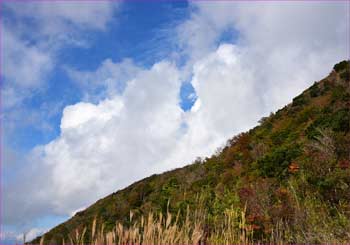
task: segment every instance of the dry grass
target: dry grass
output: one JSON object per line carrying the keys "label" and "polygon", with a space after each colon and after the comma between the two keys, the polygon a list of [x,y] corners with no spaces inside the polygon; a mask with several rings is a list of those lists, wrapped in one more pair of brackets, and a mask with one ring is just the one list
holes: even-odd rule
{"label": "dry grass", "polygon": [[[62,245],[69,244],[117,245],[126,244],[145,244],[149,245],[174,244],[246,244],[256,244],[260,243],[269,244],[284,244],[301,243],[306,244],[310,242],[328,244],[345,244],[350,237],[350,233],[344,232],[341,239],[335,235],[335,227],[329,217],[322,215],[322,210],[318,213],[309,213],[310,217],[305,220],[305,224],[300,227],[297,225],[292,227],[282,221],[277,223],[266,237],[258,240],[254,239],[254,227],[247,222],[245,210],[231,209],[226,210],[222,219],[216,221],[209,229],[206,223],[207,218],[204,212],[200,211],[191,212],[188,208],[185,219],[180,223],[179,214],[175,216],[168,212],[165,216],[161,213],[149,213],[146,217],[142,217],[134,220],[132,211],[130,214],[130,227],[117,222],[113,229],[107,231],[103,223],[99,228],[96,217],[91,224],[90,234],[87,233],[87,226],[80,230],[75,230],[69,237],[67,241],[62,241]],[[45,239],[43,236],[40,241],[40,245],[45,244]],[[345,222],[349,223],[346,217],[343,217]]]}
{"label": "dry grass", "polygon": [[[75,230],[69,237],[68,241],[63,241],[62,244],[80,244],[82,245],[87,243],[97,245],[108,244],[106,245],[135,244],[153,244],[157,245],[164,244],[253,244],[253,231],[249,225],[247,225],[245,217],[245,211],[233,210],[227,210],[224,215],[224,219],[217,223],[219,224],[209,229],[205,223],[206,218],[204,213],[200,210],[192,212],[187,208],[186,216],[183,222],[179,222],[179,213],[175,216],[168,212],[165,216],[161,213],[157,214],[149,213],[147,217],[142,217],[137,220],[133,220],[133,212],[130,213],[130,220],[131,226],[127,227],[117,222],[113,230],[106,231],[104,224],[97,228],[97,219],[95,218],[91,225],[91,234],[88,236],[86,227],[81,230]],[[44,245],[44,236],[39,243]]]}
{"label": "dry grass", "polygon": [[[339,207],[336,214],[331,215],[327,204],[311,196],[301,199],[297,194],[297,184],[290,180],[289,187],[293,197],[291,201],[295,207],[293,220],[281,220],[274,224],[268,232],[261,230],[253,225],[245,209],[234,207],[225,210],[223,214],[215,217],[209,215],[200,195],[195,210],[189,208],[183,213],[178,212],[176,215],[167,211],[166,214],[160,213],[149,213],[145,216],[137,216],[131,211],[127,226],[117,221],[113,228],[105,226],[96,216],[88,227],[82,227],[72,232],[67,239],[60,242],[60,244],[87,244],[100,245],[143,244],[147,245],[176,244],[218,244],[222,245],[231,244],[323,244],[347,244],[350,240],[350,220],[344,211],[347,207]],[[40,245],[51,242],[41,237]]]}
{"label": "dry grass", "polygon": [[[120,223],[116,223],[115,228],[111,231],[105,232],[103,224],[98,233],[95,233],[96,219],[92,223],[92,244],[168,244],[233,244],[249,244],[252,232],[246,224],[244,212],[232,211],[226,211],[223,226],[218,227],[209,233],[204,222],[205,216],[198,211],[191,215],[188,208],[186,217],[181,225],[179,221],[179,214],[175,216],[168,212],[164,217],[162,213],[156,214],[150,213],[147,217],[143,217],[138,221],[132,221],[133,213],[130,214],[130,220],[133,225],[129,227],[124,226]],[[75,240],[71,238],[71,243],[76,244],[83,244],[82,236],[84,236],[84,231],[81,236],[77,236]]]}
{"label": "dry grass", "polygon": [[[344,211],[347,207],[339,207],[336,214],[331,215],[327,204],[312,196],[302,199],[297,195],[298,189],[297,183],[289,181],[289,189],[292,194],[291,202],[295,208],[292,220],[281,220],[274,224],[268,232],[262,230],[254,226],[247,215],[246,210],[235,207],[228,209],[221,215],[213,217],[209,213],[199,195],[196,210],[187,209],[184,213],[173,214],[169,212],[164,213],[149,213],[145,216],[137,216],[131,211],[127,226],[117,221],[113,228],[107,227],[96,217],[88,227],[83,227],[72,232],[67,240],[63,240],[60,244],[90,244],[97,245],[144,244],[148,245],[173,244],[260,244],[347,244],[350,240],[350,220]],[[41,236],[40,245],[51,242]]]}
{"label": "dry grass", "polygon": [[[226,210],[220,219],[214,220],[210,228],[207,224],[208,219],[207,214],[201,207],[193,211],[188,208],[185,217],[180,218],[180,214],[174,215],[169,212],[164,215],[161,213],[149,213],[146,217],[142,216],[136,219],[131,211],[128,223],[132,225],[126,226],[117,222],[112,230],[107,230],[104,224],[100,225],[97,218],[92,221],[88,234],[87,227],[72,232],[67,241],[62,241],[62,245],[69,244],[117,245],[126,244],[145,244],[149,245],[174,244],[218,244],[222,245],[231,244],[293,244],[297,243],[302,244],[318,243],[327,244],[346,244],[350,236],[350,221],[343,215],[339,214],[342,219],[343,227],[348,227],[348,229],[341,228],[340,224],[335,224],[336,220],[332,220],[328,214],[324,211],[324,207],[322,203],[316,203],[310,199],[306,203],[302,203],[297,205],[301,212],[306,212],[307,214],[303,219],[292,225],[286,223],[282,221],[277,223],[265,237],[254,238],[256,230],[246,219],[246,211],[232,208]],[[45,239],[43,236],[40,241],[40,245],[45,243]],[[339,235],[336,235],[337,232],[343,232]]]}

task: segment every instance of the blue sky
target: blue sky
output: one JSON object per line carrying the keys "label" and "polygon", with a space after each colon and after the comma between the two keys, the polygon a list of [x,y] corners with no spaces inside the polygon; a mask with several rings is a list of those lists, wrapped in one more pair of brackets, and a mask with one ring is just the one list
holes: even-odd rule
{"label": "blue sky", "polygon": [[189,164],[198,156],[208,156],[235,134],[255,126],[260,118],[290,102],[292,98],[317,80],[328,74],[334,64],[348,57],[348,2],[263,2],[255,3],[233,2],[140,1],[60,2],[6,2],[2,3],[2,91],[2,177],[3,183],[2,236],[3,242],[15,242],[25,231],[31,239],[99,199],[144,177]]}

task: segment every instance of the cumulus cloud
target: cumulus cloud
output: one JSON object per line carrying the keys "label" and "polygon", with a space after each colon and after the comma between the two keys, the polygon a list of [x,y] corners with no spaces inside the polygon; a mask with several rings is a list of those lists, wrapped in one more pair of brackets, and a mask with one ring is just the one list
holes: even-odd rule
{"label": "cumulus cloud", "polygon": [[185,129],[180,140],[177,141],[173,151],[164,163],[163,170],[168,169],[190,163],[198,156],[208,156],[214,153],[215,150],[223,145],[229,138],[238,133],[247,130],[256,124],[257,120],[264,114],[264,109],[261,105],[260,100],[260,96],[255,93],[256,89],[255,81],[249,69],[243,66],[240,61],[244,55],[236,46],[229,44],[223,44],[218,47],[218,49],[194,63],[193,70],[193,75],[191,81],[196,91],[197,99],[191,110],[185,113],[184,118]]}
{"label": "cumulus cloud", "polygon": [[[179,156],[188,156],[191,160],[196,156],[209,155],[229,137],[239,132],[252,127],[260,117],[278,109],[291,101],[291,99],[315,81],[327,75],[334,64],[347,57],[348,39],[348,27],[346,23],[346,3],[270,3],[194,2],[192,15],[190,19],[178,26],[177,30],[182,51],[190,57],[186,70],[190,69],[191,82],[196,91],[198,98],[190,113],[186,114],[187,132],[174,153],[174,159]],[[233,44],[220,44],[220,36],[227,30],[233,30],[239,34]],[[191,153],[187,152],[188,147],[192,147]]]}
{"label": "cumulus cloud", "polygon": [[[347,8],[349,3],[341,2],[322,2],[283,2],[279,3],[273,2],[256,3],[242,2],[197,2],[193,3],[194,10],[190,19],[178,27],[178,34],[183,52],[188,53],[193,57],[192,65],[197,59],[216,49],[221,35],[226,29],[235,30],[238,34],[234,44],[244,54],[239,61],[254,77],[257,88],[264,97],[263,103],[272,111],[289,102],[292,97],[300,92],[314,81],[319,79],[326,75],[332,65],[339,61],[348,57],[348,46],[349,40],[347,19],[348,15]],[[213,31],[208,31],[209,27]]]}
{"label": "cumulus cloud", "polygon": [[[16,208],[28,211],[16,213],[24,216],[17,216],[18,220],[30,214],[37,213],[39,207],[57,214],[68,214],[79,207],[87,205],[105,195],[152,173],[151,170],[155,165],[160,164],[173,148],[178,136],[183,112],[178,105],[178,94],[180,83],[178,72],[175,66],[167,62],[156,63],[150,70],[143,71],[128,83],[123,95],[103,100],[98,104],[84,103],[82,102],[65,108],[61,122],[61,136],[46,145],[36,148],[33,152],[31,161],[36,161],[38,168],[34,172],[24,174],[27,176],[40,175],[39,179],[24,187],[20,182],[15,186],[16,190],[9,190],[5,193],[16,193],[24,189],[32,194],[29,203],[17,196],[7,198],[12,204],[5,203],[6,212],[13,216],[4,218],[14,218]],[[33,194],[30,189],[37,190]]]}
{"label": "cumulus cloud", "polygon": [[[143,177],[189,163],[196,157],[210,155],[230,137],[239,132],[251,128],[259,118],[287,103],[304,88],[328,73],[333,64],[346,57],[345,3],[258,3],[207,2],[195,4],[193,15],[178,27],[178,40],[183,52],[190,57],[187,65],[183,70],[168,61],[162,61],[147,70],[136,67],[130,60],[117,64],[107,59],[95,72],[70,71],[70,75],[82,86],[93,87],[88,93],[94,94],[98,89],[106,90],[96,103],[82,102],[66,107],[63,112],[60,136],[48,144],[36,148],[31,155],[35,168],[24,176],[46,176],[35,179],[29,177],[9,193],[30,193],[30,202],[19,197],[7,198],[8,219],[17,220],[31,214],[36,217],[44,213],[67,214]],[[190,75],[190,81],[195,88],[197,100],[190,111],[184,112],[179,105],[179,91],[183,74],[188,71]],[[239,31],[239,37],[234,43],[218,44],[222,32],[228,29]],[[28,210],[22,213],[18,210]]]}

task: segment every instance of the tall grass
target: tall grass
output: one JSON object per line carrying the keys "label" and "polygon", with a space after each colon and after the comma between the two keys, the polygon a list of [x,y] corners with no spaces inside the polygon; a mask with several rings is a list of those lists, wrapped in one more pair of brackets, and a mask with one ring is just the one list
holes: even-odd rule
{"label": "tall grass", "polygon": [[[185,218],[181,223],[179,217],[179,213],[175,216],[168,211],[165,216],[161,213],[149,213],[146,217],[142,216],[139,220],[133,220],[134,213],[130,212],[130,226],[125,226],[118,221],[112,230],[106,231],[104,224],[97,228],[97,217],[92,221],[91,228],[91,234],[86,234],[87,226],[80,230],[75,230],[69,237],[67,241],[63,240],[61,244],[76,244],[80,245],[87,244],[100,245],[104,244],[111,245],[134,244],[153,244],[155,245],[168,244],[256,244],[253,239],[254,231],[251,225],[247,224],[245,210],[231,209],[226,210],[223,215],[223,219],[216,222],[214,226],[208,227],[206,223],[207,218],[205,213],[200,209],[191,212],[188,207]],[[276,244],[283,244],[283,240],[278,237],[274,237],[272,241]],[[44,244],[45,238],[41,236],[40,245]]]}
{"label": "tall grass", "polygon": [[[62,241],[62,245],[69,244],[117,245],[128,244],[144,244],[148,245],[175,244],[220,244],[224,245],[229,244],[256,244],[260,243],[269,244],[289,244],[298,243],[303,244],[312,243],[335,244],[347,244],[350,240],[350,222],[346,217],[339,213],[341,221],[348,229],[339,228],[335,223],[340,221],[326,216],[321,206],[317,204],[318,214],[315,209],[310,213],[308,213],[304,220],[292,225],[282,221],[278,222],[265,237],[260,237],[258,240],[254,237],[255,227],[247,222],[245,210],[233,209],[226,210],[221,219],[215,222],[209,228],[206,224],[207,219],[205,213],[197,211],[192,212],[188,209],[184,220],[180,222],[179,213],[175,216],[169,212],[164,215],[161,213],[149,213],[147,216],[136,219],[133,218],[133,212],[130,213],[130,225],[126,226],[117,221],[112,230],[107,231],[104,223],[98,227],[97,217],[94,219],[89,230],[89,235],[87,232],[87,227],[73,231],[66,241]],[[46,243],[44,236],[40,241],[40,245]],[[316,204],[306,204],[314,206]],[[303,207],[307,209],[310,207]]]}
{"label": "tall grass", "polygon": [[[350,244],[350,220],[347,212],[348,204],[343,204],[346,206],[331,207],[326,203],[310,193],[306,196],[298,197],[298,184],[290,180],[288,188],[293,195],[290,201],[294,208],[289,219],[281,219],[271,225],[271,229],[263,231],[251,222],[246,208],[233,207],[225,210],[221,215],[211,217],[202,200],[199,200],[194,211],[188,207],[184,212],[175,214],[168,211],[164,214],[151,212],[144,216],[136,215],[131,211],[127,226],[117,221],[112,229],[96,217],[88,227],[81,227],[71,232],[67,239],[59,242],[62,244],[91,244],[96,245],[144,244],[148,245],[173,244],[256,244],[260,243],[271,244]],[[51,240],[41,236],[40,244],[51,244]]]}
{"label": "tall grass", "polygon": [[[253,231],[249,225],[247,225],[244,211],[232,210],[227,210],[222,221],[219,225],[212,227],[210,232],[205,224],[205,214],[195,211],[192,214],[188,208],[187,213],[184,221],[180,225],[178,213],[175,217],[168,211],[165,216],[161,213],[150,213],[145,217],[142,216],[139,220],[133,220],[133,212],[130,213],[130,222],[133,224],[127,227],[117,222],[113,230],[105,231],[105,226],[103,225],[97,229],[97,218],[94,219],[91,226],[91,232],[88,243],[97,245],[106,244],[111,245],[118,244],[210,244],[252,244]],[[80,231],[76,230],[73,235],[69,236],[69,244],[86,244],[86,227]]]}

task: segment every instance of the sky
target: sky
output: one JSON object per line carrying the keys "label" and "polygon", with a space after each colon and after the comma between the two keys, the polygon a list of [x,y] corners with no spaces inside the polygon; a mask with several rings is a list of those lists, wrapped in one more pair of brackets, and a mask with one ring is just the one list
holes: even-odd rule
{"label": "sky", "polygon": [[25,232],[28,241],[57,225],[101,198],[149,175],[191,164],[196,158],[209,156],[226,143],[228,139],[257,125],[258,120],[289,103],[297,95],[316,81],[328,75],[334,64],[349,57],[349,1],[248,1],[193,1],[95,1],[1,1],[1,121],[2,125],[1,172],[2,187],[1,198],[1,243],[20,242]]}

